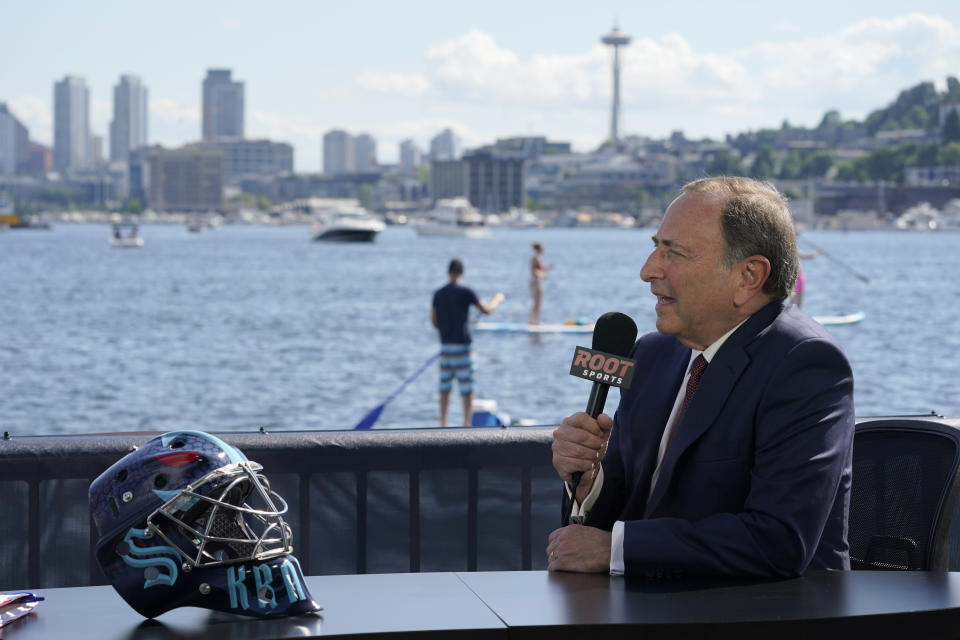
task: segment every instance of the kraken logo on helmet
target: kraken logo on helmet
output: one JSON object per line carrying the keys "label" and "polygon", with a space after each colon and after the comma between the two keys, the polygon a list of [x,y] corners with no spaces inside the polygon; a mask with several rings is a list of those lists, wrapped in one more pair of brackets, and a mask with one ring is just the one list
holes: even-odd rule
{"label": "kraken logo on helmet", "polygon": [[154,617],[179,606],[193,606],[259,617],[282,617],[315,611],[320,608],[307,590],[299,563],[293,555],[293,530],[281,517],[288,510],[285,501],[271,489],[260,465],[247,459],[240,451],[208,433],[197,431],[173,431],[152,439],[108,468],[91,484],[89,492],[91,512],[99,535],[96,547],[97,562],[120,595],[143,616]]}

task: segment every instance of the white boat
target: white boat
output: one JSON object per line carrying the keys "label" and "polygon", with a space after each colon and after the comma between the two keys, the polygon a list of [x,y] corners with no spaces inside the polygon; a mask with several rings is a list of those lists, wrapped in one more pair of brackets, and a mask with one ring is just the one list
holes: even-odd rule
{"label": "white boat", "polygon": [[139,248],[143,246],[144,242],[142,237],[138,232],[138,227],[132,224],[129,231],[125,236],[122,232],[120,223],[113,226],[113,232],[109,240],[110,246],[121,248]]}
{"label": "white boat", "polygon": [[822,315],[814,316],[814,320],[825,326],[835,326],[856,324],[864,320],[865,316],[865,312],[859,311],[853,313],[837,315]]}
{"label": "white boat", "polygon": [[418,235],[428,237],[448,237],[489,238],[490,230],[487,226],[483,215],[478,212],[464,197],[450,199],[441,199],[437,201],[435,207],[429,214],[427,218],[415,226]]}
{"label": "white boat", "polygon": [[372,242],[378,233],[385,229],[386,224],[377,219],[361,206],[353,204],[342,204],[321,210],[314,214],[316,218],[312,225],[311,230],[312,239],[316,241],[361,242]]}

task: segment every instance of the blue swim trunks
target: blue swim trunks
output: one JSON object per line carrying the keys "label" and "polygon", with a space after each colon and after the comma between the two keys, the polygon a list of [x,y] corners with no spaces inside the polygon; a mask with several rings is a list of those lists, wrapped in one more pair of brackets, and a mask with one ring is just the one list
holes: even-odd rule
{"label": "blue swim trunks", "polygon": [[472,393],[473,377],[473,366],[471,344],[442,344],[440,359],[440,376],[438,389],[441,394],[451,392],[453,378],[456,377],[460,394],[465,395]]}

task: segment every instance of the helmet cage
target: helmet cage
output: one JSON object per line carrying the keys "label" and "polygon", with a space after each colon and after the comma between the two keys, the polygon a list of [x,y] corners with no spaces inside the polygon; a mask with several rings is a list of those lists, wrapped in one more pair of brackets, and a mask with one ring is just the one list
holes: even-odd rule
{"label": "helmet cage", "polygon": [[180,491],[147,517],[145,529],[146,536],[157,535],[178,552],[190,567],[209,567],[255,560],[259,561],[291,554],[293,550],[291,527],[281,517],[289,509],[284,499],[272,490],[258,463],[245,460],[220,467]]}

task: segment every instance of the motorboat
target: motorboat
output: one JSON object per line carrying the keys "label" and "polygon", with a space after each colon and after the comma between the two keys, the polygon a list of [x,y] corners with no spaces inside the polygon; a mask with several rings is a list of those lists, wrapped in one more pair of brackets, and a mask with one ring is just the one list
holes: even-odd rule
{"label": "motorboat", "polygon": [[465,197],[442,199],[437,200],[435,207],[424,220],[414,226],[418,235],[428,237],[462,237],[483,239],[490,237],[490,230],[486,223],[484,216],[475,209]]}
{"label": "motorboat", "polygon": [[116,223],[113,227],[113,232],[109,240],[111,246],[121,248],[137,248],[142,247],[144,242],[138,231],[137,225],[131,225],[129,231],[124,235],[120,225]]}
{"label": "motorboat", "polygon": [[372,242],[378,233],[385,229],[385,223],[377,219],[361,206],[354,204],[340,204],[335,206],[317,211],[311,229],[312,239],[316,241],[359,242]]}

